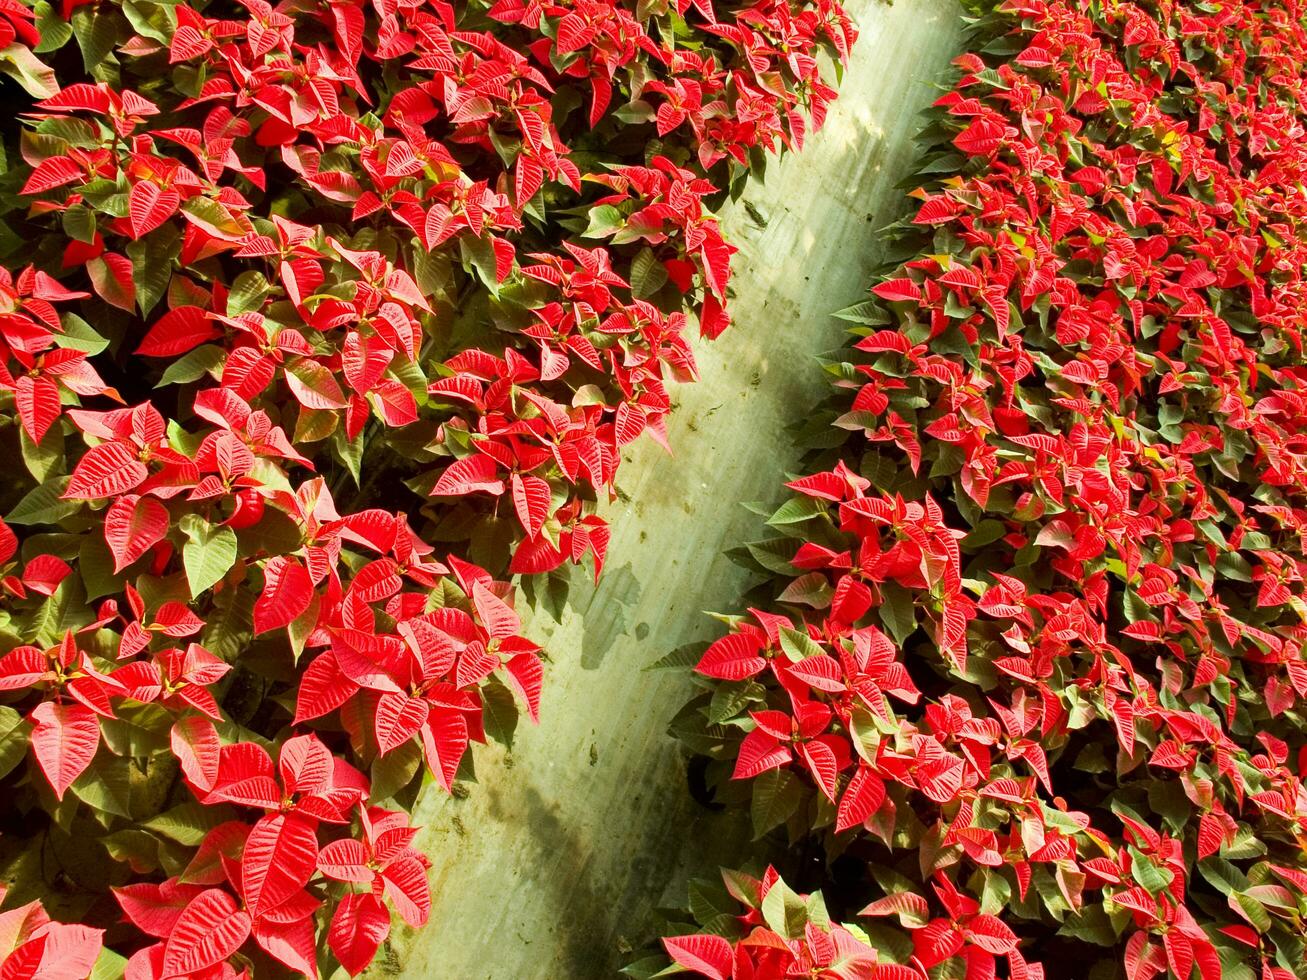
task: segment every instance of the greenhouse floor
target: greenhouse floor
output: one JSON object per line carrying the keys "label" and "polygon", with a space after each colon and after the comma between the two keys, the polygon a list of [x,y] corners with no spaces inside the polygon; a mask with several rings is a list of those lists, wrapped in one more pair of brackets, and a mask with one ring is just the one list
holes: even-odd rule
{"label": "greenhouse floor", "polygon": [[689,799],[682,753],[666,734],[668,720],[688,697],[685,678],[640,669],[681,644],[711,637],[713,625],[701,611],[733,609],[745,573],[722,556],[723,548],[757,536],[757,518],[739,506],[741,500],[776,500],[782,475],[797,457],[784,431],[822,392],[822,376],[812,357],[838,344],[842,326],[827,313],[861,299],[876,257],[876,231],[899,213],[905,201],[894,185],[910,168],[918,111],[931,101],[959,42],[960,25],[953,0],[856,0],[848,5],[862,33],[828,122],[798,156],[789,156],[723,216],[729,238],[741,249],[734,259],[734,327],[714,344],[698,344],[701,383],[678,389],[679,408],[668,426],[676,457],[668,461],[650,440],[641,440],[621,470],[622,499],[609,510],[614,532],[604,579],[596,590],[576,575],[562,624],[540,615],[529,630],[550,654],[540,727],[521,726],[513,749],[477,747],[478,782],[462,800],[429,789],[413,821],[425,828],[418,843],[433,859],[431,924],[419,934],[399,933],[371,975],[473,980],[584,980],[614,977],[625,948],[648,940],[652,907],[682,897],[687,877],[708,874],[740,853],[750,833],[734,816],[710,813]]}

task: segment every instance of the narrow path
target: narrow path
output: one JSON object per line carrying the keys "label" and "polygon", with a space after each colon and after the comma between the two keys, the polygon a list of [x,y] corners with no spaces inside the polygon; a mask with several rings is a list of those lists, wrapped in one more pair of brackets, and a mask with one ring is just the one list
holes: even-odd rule
{"label": "narrow path", "polygon": [[511,758],[496,747],[477,751],[478,783],[464,800],[428,791],[414,820],[426,828],[419,844],[432,856],[432,923],[419,934],[399,933],[390,962],[377,971],[428,980],[595,980],[614,976],[622,943],[644,938],[653,906],[676,898],[687,874],[704,874],[735,856],[749,836],[732,817],[708,814],[689,800],[679,749],[665,734],[668,720],[689,695],[686,679],[640,670],[665,652],[711,633],[702,610],[732,608],[745,573],[721,556],[724,549],[758,536],[758,520],[739,506],[742,500],[776,500],[780,476],[796,459],[784,430],[819,395],[823,381],[811,358],[837,344],[840,328],[828,313],[857,300],[870,277],[877,229],[899,212],[904,198],[893,186],[913,161],[912,134],[960,40],[955,0],[854,0],[848,5],[863,32],[829,121],[800,154],[772,164],[766,183],[748,191],[749,207],[730,208],[723,221],[737,246],[733,331],[697,351],[703,380],[679,391],[680,406],[669,425],[675,459],[644,439],[621,470],[622,501],[610,511],[614,532],[605,579],[596,590],[577,582],[561,626],[542,614],[530,628],[551,654],[539,728],[521,728]]}

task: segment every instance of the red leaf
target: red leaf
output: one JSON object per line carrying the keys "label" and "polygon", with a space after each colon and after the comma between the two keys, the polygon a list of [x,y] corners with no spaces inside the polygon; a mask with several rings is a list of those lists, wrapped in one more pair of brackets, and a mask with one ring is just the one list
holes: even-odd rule
{"label": "red leaf", "polygon": [[48,554],[34,556],[26,565],[22,574],[23,584],[28,588],[45,595],[53,595],[59,585],[72,571],[71,566],[58,557]]}
{"label": "red leaf", "polygon": [[871,903],[859,912],[859,916],[878,916],[897,915],[902,925],[909,928],[918,928],[926,925],[929,918],[929,905],[926,898],[918,894],[906,891],[887,895]]}
{"label": "red leaf", "polygon": [[369,393],[376,399],[377,412],[388,427],[397,428],[409,425],[419,419],[416,401],[411,391],[401,383],[392,379],[382,379]]}
{"label": "red leaf", "polygon": [[36,103],[37,108],[70,111],[88,111],[103,115],[109,113],[111,106],[110,99],[105,86],[88,83],[77,83],[67,86],[51,97]]}
{"label": "red leaf", "polygon": [[330,653],[324,653],[311,662],[301,678],[297,696],[294,722],[297,724],[320,717],[339,707],[359,690],[359,685],[342,673],[334,655]]}
{"label": "red leaf", "polygon": [[247,839],[241,861],[241,881],[245,907],[257,919],[261,911],[273,908],[285,901],[306,884],[316,868],[318,852],[316,834],[313,826],[306,820],[294,814],[279,813],[262,817],[251,831]]}
{"label": "red leaf", "polygon": [[967,936],[973,944],[995,955],[1004,955],[1015,949],[1018,943],[1017,936],[1009,926],[993,915],[977,915],[966,925]]}
{"label": "red leaf", "polygon": [[1220,820],[1210,813],[1203,813],[1199,820],[1198,843],[1198,859],[1203,859],[1219,852],[1225,840],[1225,829]]}
{"label": "red leaf", "polygon": [[32,747],[38,763],[54,790],[56,797],[61,800],[69,787],[89,766],[99,747],[100,731],[96,713],[81,703],[61,703],[46,701],[38,705],[29,716],[35,725],[30,737]]}
{"label": "red leaf", "polygon": [[492,638],[501,639],[517,635],[521,628],[521,621],[512,608],[479,579],[472,584],[471,595],[478,619]]}
{"label": "red leaf", "polygon": [[88,450],[77,464],[63,497],[70,499],[96,499],[114,496],[130,491],[146,479],[149,474],[148,468],[121,442],[105,442]]}
{"label": "red leaf", "polygon": [[253,927],[253,935],[257,944],[272,957],[287,967],[297,976],[306,976],[317,980],[315,923],[312,917],[295,919],[286,922],[276,921],[270,918],[256,918]]}
{"label": "red leaf", "polygon": [[308,409],[333,410],[347,407],[348,402],[334,374],[324,365],[309,358],[301,358],[287,366],[285,373],[286,382],[295,398]]}
{"label": "red leaf", "polygon": [[730,276],[730,267],[731,255],[737,249],[724,241],[714,226],[710,225],[711,230],[705,237],[701,252],[703,267],[704,281],[715,296],[724,300]]}
{"label": "red leaf", "polygon": [[514,198],[519,208],[524,208],[541,186],[543,181],[543,169],[536,157],[525,151],[518,154],[514,169],[515,182],[514,187]]}
{"label": "red leaf", "polygon": [[647,417],[644,411],[640,406],[627,402],[622,402],[618,406],[614,416],[614,435],[617,446],[622,447],[636,440],[645,430],[647,426]]}
{"label": "red leaf", "polygon": [[476,492],[485,492],[497,496],[504,492],[504,483],[496,475],[496,464],[490,457],[482,454],[476,454],[456,461],[445,470],[431,492],[433,496],[460,496]]}
{"label": "red leaf", "polygon": [[388,937],[390,930],[390,915],[381,900],[374,895],[350,893],[345,896],[333,915],[328,934],[328,943],[333,953],[350,976],[357,976],[371,963],[381,943]]}
{"label": "red leaf", "polygon": [[224,961],[242,945],[251,932],[251,916],[239,908],[231,895],[220,889],[210,889],[195,897],[181,914],[166,944],[163,959],[163,976],[176,977],[195,973]]}
{"label": "red leaf", "polygon": [[686,936],[664,937],[662,941],[667,953],[677,964],[712,980],[728,980],[733,976],[734,953],[730,943],[721,936],[703,934]]}
{"label": "red leaf", "polygon": [[206,717],[192,715],[176,720],[170,732],[170,743],[173,754],[178,759],[183,773],[192,785],[203,793],[211,791],[218,778],[221,749],[221,741],[211,721]]}
{"label": "red leaf", "polygon": [[388,692],[383,694],[377,703],[375,729],[380,754],[384,756],[417,735],[427,720],[429,709],[428,703],[420,698],[411,698],[403,692]]}
{"label": "red leaf", "polygon": [[911,278],[902,277],[885,281],[874,287],[872,291],[875,295],[888,301],[915,301],[920,302],[922,298],[920,288]]}
{"label": "red leaf", "polygon": [[61,409],[59,389],[55,382],[45,377],[24,375],[18,378],[14,390],[15,404],[23,427],[33,442],[39,444],[53,423],[60,417]]}
{"label": "red leaf", "polygon": [[955,927],[955,923],[948,919],[936,919],[913,933],[914,953],[921,966],[928,969],[956,955],[964,946],[964,937]]}
{"label": "red leaf", "polygon": [[208,318],[200,307],[187,305],[175,308],[163,315],[149,330],[137,350],[138,355],[153,357],[177,357],[206,342],[221,336],[221,331],[216,322]]}
{"label": "red leaf", "polygon": [[213,788],[203,802],[207,803],[227,801],[274,810],[280,806],[282,795],[281,789],[273,775],[272,760],[265,749],[253,742],[239,742],[222,746],[219,757],[218,775]]}
{"label": "red leaf", "polygon": [[559,53],[568,53],[579,50],[589,44],[595,35],[595,29],[579,13],[569,12],[562,17],[557,26],[557,49]]}
{"label": "red leaf", "polygon": [[49,660],[38,648],[31,646],[19,647],[0,657],[0,691],[19,690],[29,687],[45,679],[54,677]]}
{"label": "red leaf", "polygon": [[290,738],[281,748],[278,759],[278,770],[287,793],[318,793],[328,791],[333,784],[334,761],[330,751],[316,735],[310,734]]}
{"label": "red leaf", "polygon": [[171,935],[183,911],[192,900],[204,890],[199,886],[179,884],[176,879],[170,879],[160,884],[140,883],[112,889],[115,896],[125,915],[135,926],[148,935],[165,940]]}
{"label": "red leaf", "polygon": [[539,656],[534,653],[522,653],[515,656],[505,665],[506,679],[526,704],[529,716],[534,723],[538,723],[543,674],[543,666]]}
{"label": "red leaf", "polygon": [[440,785],[447,791],[452,791],[453,781],[469,740],[466,721],[460,713],[450,710],[437,710],[431,712],[427,722],[421,729],[424,750],[428,766]]}
{"label": "red leaf", "polygon": [[429,886],[426,875],[426,866],[414,855],[410,854],[392,861],[383,872],[385,894],[405,922],[416,928],[425,925],[430,913],[431,903]]}
{"label": "red leaf", "polygon": [[142,181],[133,185],[129,193],[129,221],[133,239],[138,239],[161,225],[176,213],[181,200],[179,192],[171,186],[163,189],[149,181]]}
{"label": "red leaf", "polygon": [[879,809],[886,796],[884,782],[868,768],[858,768],[839,803],[836,828],[837,833],[862,824]]}
{"label": "red leaf", "polygon": [[997,149],[1001,143],[1004,135],[1004,127],[999,123],[989,118],[977,118],[954,138],[953,142],[956,147],[969,155],[986,155]]}
{"label": "red leaf", "polygon": [[547,517],[552,497],[548,482],[538,477],[528,475],[524,476],[514,473],[511,478],[512,495],[517,516],[528,536],[533,538],[538,535]]}
{"label": "red leaf", "polygon": [[114,573],[119,573],[143,556],[166,536],[169,524],[169,515],[165,506],[155,498],[128,494],[115,499],[105,514],[105,539],[115,560]]}
{"label": "red leaf", "polygon": [[136,295],[131,262],[123,255],[106,251],[103,255],[87,260],[86,267],[96,293],[109,304],[124,310],[129,313],[134,312]]}
{"label": "red leaf", "polygon": [[264,566],[264,588],[254,606],[253,619],[256,635],[287,626],[305,612],[312,603],[314,591],[312,581],[307,570],[295,560],[279,554],[268,560]]}
{"label": "red leaf", "polygon": [[819,740],[813,740],[801,743],[800,750],[808,767],[822,792],[831,802],[835,802],[838,782],[839,765],[834,753],[830,746]]}
{"label": "red leaf", "polygon": [[746,634],[732,633],[711,644],[695,668],[696,672],[714,678],[731,681],[742,680],[755,675],[765,669],[767,661],[759,655],[762,648],[761,640]]}
{"label": "red leaf", "polygon": [[1172,929],[1163,934],[1163,944],[1171,972],[1175,977],[1184,978],[1190,977],[1194,959],[1194,942],[1177,929]]}
{"label": "red leaf", "polygon": [[68,156],[54,156],[41,161],[37,164],[20,192],[24,195],[38,194],[49,190],[84,178],[84,173],[81,167]]}
{"label": "red leaf", "polygon": [[830,693],[838,693],[846,689],[843,671],[838,661],[826,654],[815,654],[790,665],[787,669],[789,673],[813,689]]}
{"label": "red leaf", "polygon": [[322,873],[335,880],[368,884],[374,880],[375,874],[368,866],[369,856],[362,842],[349,838],[330,842],[318,855],[318,867]]}
{"label": "red leaf", "polygon": [[80,980],[90,975],[101,953],[103,930],[81,925],[62,924],[53,922],[43,928],[44,950],[41,964],[31,980]]}

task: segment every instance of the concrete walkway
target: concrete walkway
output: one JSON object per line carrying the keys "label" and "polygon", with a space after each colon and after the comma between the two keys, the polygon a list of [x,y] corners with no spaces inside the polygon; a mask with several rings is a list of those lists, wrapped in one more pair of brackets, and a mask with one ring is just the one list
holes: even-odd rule
{"label": "concrete walkway", "polygon": [[706,814],[687,795],[684,762],[665,728],[690,692],[685,678],[640,669],[680,645],[713,635],[703,610],[735,610],[744,572],[721,556],[725,549],[762,536],[759,518],[740,508],[742,500],[777,500],[782,475],[798,458],[784,431],[820,396],[824,382],[812,357],[838,345],[842,326],[828,314],[863,297],[876,256],[875,231],[901,212],[905,199],[894,186],[915,158],[911,137],[959,45],[959,9],[953,0],[855,0],[849,5],[862,33],[828,122],[799,155],[771,165],[766,183],[747,192],[748,207],[729,207],[723,218],[731,240],[741,248],[734,260],[734,328],[713,345],[698,345],[702,382],[678,390],[679,408],[669,424],[674,459],[643,439],[620,471],[623,500],[609,511],[614,532],[605,579],[595,590],[576,577],[563,624],[538,616],[529,631],[550,653],[540,727],[522,724],[511,757],[496,746],[476,749],[479,782],[463,800],[426,792],[414,821],[426,828],[418,842],[432,857],[432,922],[418,934],[397,929],[390,956],[372,974],[428,980],[588,980],[614,977],[624,947],[649,937],[652,907],[682,898],[686,879],[734,860],[748,837],[733,815]]}

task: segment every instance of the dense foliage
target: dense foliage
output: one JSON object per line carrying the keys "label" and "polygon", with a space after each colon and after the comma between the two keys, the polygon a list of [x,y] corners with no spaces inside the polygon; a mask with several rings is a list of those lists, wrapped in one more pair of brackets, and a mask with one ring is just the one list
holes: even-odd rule
{"label": "dense foliage", "polygon": [[1307,976],[1307,559],[1307,358],[1303,357],[1307,246],[1306,36],[1299,4],[1007,0],[980,16],[957,83],[935,104],[914,215],[900,224],[898,263],[854,309],[851,350],[827,364],[840,392],[815,434],[821,447],[743,559],[769,578],[726,635],[689,660],[708,689],[676,718],[675,732],[710,757],[718,799],[750,802],[758,834],[784,823],[792,840],[818,838],[829,859],[827,899],[843,919],[860,914],[884,971],[858,954],[828,965],[845,940],[809,912],[761,939],[733,912],[704,922],[736,947],[705,939],[699,956],[681,939],[667,945],[680,965],[716,977],[1151,977],[1283,980]]}
{"label": "dense foliage", "polygon": [[594,507],[612,494],[621,450],[644,432],[663,440],[669,380],[695,377],[687,330],[693,316],[708,337],[724,329],[731,251],[709,209],[783,147],[798,147],[834,93],[820,80],[819,54],[842,61],[854,32],[832,0],[725,3],[364,0],[215,3],[0,1],[0,85],[8,107],[0,195],[0,444],[11,463],[0,491],[0,794],[0,863],[10,906],[40,898],[45,906],[25,905],[0,917],[5,978],[83,978],[98,954],[101,975],[211,978],[364,969],[391,930],[391,911],[413,926],[429,918],[427,867],[406,816],[424,780],[448,789],[472,774],[468,743],[511,738],[520,704],[536,719],[544,665],[514,609],[514,574],[545,609],[566,594],[561,565],[603,562],[609,533]]}

